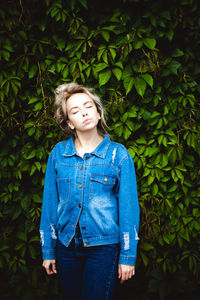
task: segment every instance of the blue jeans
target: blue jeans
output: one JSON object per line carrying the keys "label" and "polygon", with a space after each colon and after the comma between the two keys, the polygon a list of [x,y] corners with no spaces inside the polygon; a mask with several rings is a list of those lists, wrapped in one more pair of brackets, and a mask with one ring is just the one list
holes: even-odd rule
{"label": "blue jeans", "polygon": [[65,300],[111,300],[113,297],[116,285],[118,272],[119,246],[116,244],[112,244],[100,246],[83,247],[82,240],[80,233],[79,227],[77,227],[76,234],[71,243],[68,247],[64,246],[59,240],[57,243],[57,268],[62,292]]}

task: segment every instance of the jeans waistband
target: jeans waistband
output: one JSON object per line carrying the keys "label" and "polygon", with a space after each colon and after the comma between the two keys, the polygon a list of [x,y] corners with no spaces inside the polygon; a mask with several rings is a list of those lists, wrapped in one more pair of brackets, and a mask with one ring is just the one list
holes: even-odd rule
{"label": "jeans waistband", "polygon": [[83,242],[80,229],[79,225],[77,223],[75,234],[69,246],[69,247],[74,249],[75,248],[79,248],[83,247]]}

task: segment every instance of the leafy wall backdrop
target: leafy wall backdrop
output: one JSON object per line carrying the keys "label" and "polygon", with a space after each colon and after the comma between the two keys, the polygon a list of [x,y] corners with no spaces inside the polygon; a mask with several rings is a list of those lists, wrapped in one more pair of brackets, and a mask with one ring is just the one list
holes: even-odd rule
{"label": "leafy wall backdrop", "polygon": [[137,173],[139,198],[141,210],[141,224],[136,276],[123,287],[119,288],[118,299],[154,300],[159,299],[199,299],[200,243],[200,212],[199,208],[200,186],[200,107],[199,103],[200,47],[200,5],[198,0],[174,0],[164,1],[142,0],[101,1],[93,0],[31,0],[2,0],[0,4],[0,57],[1,61],[0,76],[0,122],[1,142],[0,161],[1,179],[0,202],[0,273],[3,279],[0,283],[1,299],[59,299],[56,278],[47,278],[42,269],[38,229],[40,216],[45,169],[48,155],[55,143],[66,138],[57,126],[53,115],[54,89],[58,84],[74,81],[95,88],[104,101],[111,136],[115,140],[125,144],[134,160]]}

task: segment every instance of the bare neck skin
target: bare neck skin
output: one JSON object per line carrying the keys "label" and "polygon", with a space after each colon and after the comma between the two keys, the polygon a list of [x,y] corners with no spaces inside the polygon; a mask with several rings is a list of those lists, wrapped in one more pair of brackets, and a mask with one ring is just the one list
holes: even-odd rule
{"label": "bare neck skin", "polygon": [[90,153],[95,150],[96,147],[100,144],[103,139],[103,137],[98,133],[97,128],[95,128],[91,131],[85,132],[76,131],[76,134],[77,136],[74,141],[75,147],[78,153],[81,157],[83,157],[85,153]]}

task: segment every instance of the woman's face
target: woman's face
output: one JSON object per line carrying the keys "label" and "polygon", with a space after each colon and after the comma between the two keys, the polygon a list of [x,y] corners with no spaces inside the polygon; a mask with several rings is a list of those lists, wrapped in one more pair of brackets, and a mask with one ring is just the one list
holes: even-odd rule
{"label": "woman's face", "polygon": [[75,129],[76,131],[83,132],[89,131],[96,128],[100,118],[100,115],[97,110],[96,106],[94,102],[87,94],[83,93],[77,93],[68,98],[66,105],[68,118],[67,122],[69,126],[72,130]]}

